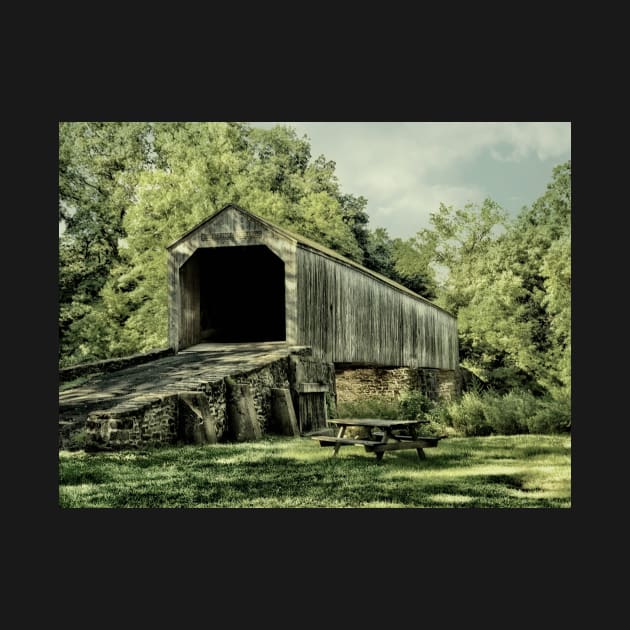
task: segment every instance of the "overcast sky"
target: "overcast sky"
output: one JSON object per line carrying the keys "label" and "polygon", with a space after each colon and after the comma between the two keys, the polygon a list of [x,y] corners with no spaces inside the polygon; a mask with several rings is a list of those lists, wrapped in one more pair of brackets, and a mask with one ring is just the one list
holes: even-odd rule
{"label": "overcast sky", "polygon": [[278,123],[294,127],[300,137],[306,133],[310,141],[313,159],[321,154],[336,163],[336,172],[343,192],[367,197],[370,228],[386,227],[391,237],[412,237],[420,228],[429,227],[429,213],[437,211],[440,202],[458,207],[490,197],[513,215],[543,194],[552,175],[553,167],[570,159],[571,147],[571,122],[488,122],[445,122],[433,123],[411,122],[252,122],[253,126],[269,128]]}

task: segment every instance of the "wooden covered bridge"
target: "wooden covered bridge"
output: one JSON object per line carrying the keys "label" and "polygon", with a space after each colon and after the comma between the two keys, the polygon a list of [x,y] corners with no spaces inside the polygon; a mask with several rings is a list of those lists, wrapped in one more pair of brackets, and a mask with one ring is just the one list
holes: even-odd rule
{"label": "wooden covered bridge", "polygon": [[315,357],[337,364],[455,370],[458,363],[458,350],[456,317],[401,285],[352,261],[321,245],[278,226],[231,203],[193,228],[169,246],[169,344],[177,351],[202,342],[286,341],[290,345],[311,346]]}
{"label": "wooden covered bridge", "polygon": [[168,247],[169,355],[109,373],[96,374],[89,382],[60,392],[60,434],[68,436],[85,426],[91,444],[97,448],[124,448],[187,441],[218,441],[238,438],[236,411],[230,416],[231,394],[236,386],[247,388],[254,435],[269,432],[307,433],[327,425],[326,396],[341,400],[379,396],[396,397],[405,390],[452,384],[458,362],[457,321],[452,315],[404,287],[312,241],[280,227],[231,203],[193,228]]}

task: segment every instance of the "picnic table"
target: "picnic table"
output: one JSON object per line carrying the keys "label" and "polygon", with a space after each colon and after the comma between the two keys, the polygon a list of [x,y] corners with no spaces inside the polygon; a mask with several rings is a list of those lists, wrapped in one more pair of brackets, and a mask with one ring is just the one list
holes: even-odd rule
{"label": "picnic table", "polygon": [[[334,446],[332,457],[336,456],[341,446],[355,445],[364,446],[366,452],[374,452],[378,462],[382,459],[385,451],[389,451],[405,449],[416,449],[419,459],[426,458],[423,448],[437,447],[439,441],[447,436],[419,436],[419,429],[424,420],[373,419],[365,418],[340,418],[338,419],[329,419],[328,423],[338,427],[337,435],[314,435],[310,438],[319,441],[321,446]],[[344,438],[347,427],[362,427],[367,429],[367,438]]]}

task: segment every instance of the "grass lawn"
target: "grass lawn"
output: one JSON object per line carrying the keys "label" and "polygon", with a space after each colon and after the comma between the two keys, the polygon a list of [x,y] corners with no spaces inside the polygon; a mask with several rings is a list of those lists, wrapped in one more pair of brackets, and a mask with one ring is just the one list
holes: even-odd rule
{"label": "grass lawn", "polygon": [[425,449],[426,459],[421,461],[412,449],[386,453],[381,463],[359,446],[342,447],[336,459],[331,458],[332,448],[321,448],[318,442],[307,438],[268,437],[258,442],[199,446],[183,446],[142,451],[126,451],[115,453],[94,453],[60,451],[59,456],[59,505],[63,508],[208,508],[212,507],[331,508],[353,507],[362,508],[571,508],[571,438],[567,435],[516,435],[468,438],[446,438],[437,448]]}

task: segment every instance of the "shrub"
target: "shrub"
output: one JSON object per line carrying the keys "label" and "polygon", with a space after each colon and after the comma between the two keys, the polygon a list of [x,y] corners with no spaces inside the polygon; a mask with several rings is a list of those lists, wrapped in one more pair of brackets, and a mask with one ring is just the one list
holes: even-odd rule
{"label": "shrub", "polygon": [[448,413],[454,428],[465,436],[483,436],[490,435],[492,428],[488,423],[484,411],[484,402],[481,394],[473,392],[465,392],[459,401],[452,402],[448,404]]}
{"label": "shrub", "polygon": [[515,390],[501,396],[491,393],[486,394],[484,398],[486,420],[492,428],[493,433],[508,435],[528,432],[528,420],[535,414],[538,404],[536,399],[530,392]]}
{"label": "shrub", "polygon": [[415,420],[418,419],[424,419],[427,415],[431,413],[436,404],[426,395],[419,391],[411,391],[403,395],[398,402],[399,412],[399,417],[403,419]]}
{"label": "shrub", "polygon": [[85,449],[88,443],[88,433],[86,428],[82,428],[75,431],[70,434],[66,448],[69,450],[78,450]]}
{"label": "shrub", "polygon": [[557,433],[569,431],[571,424],[570,396],[566,391],[540,399],[530,392],[522,390],[514,390],[502,395],[494,391],[478,392],[466,392],[460,400],[436,408],[433,414],[465,436],[481,436],[493,433],[506,435],[520,433]]}
{"label": "shrub", "polygon": [[571,404],[570,397],[566,394],[560,394],[554,397],[549,396],[539,401],[536,412],[528,418],[527,424],[530,433],[544,434],[545,433],[560,433],[569,432],[571,428]]}
{"label": "shrub", "polygon": [[424,421],[420,428],[420,434],[427,436],[441,436],[449,434],[449,426],[451,422],[444,405],[431,399],[426,395],[419,391],[413,391],[404,395],[399,401],[399,418],[414,420],[416,419]]}
{"label": "shrub", "polygon": [[378,418],[389,419],[394,419],[399,417],[398,401],[379,398],[370,398],[356,401],[340,402],[337,403],[337,417],[343,418],[348,417]]}
{"label": "shrub", "polygon": [[453,427],[453,420],[449,412],[450,403],[446,402],[438,402],[434,407],[432,411],[428,414],[431,420],[440,425],[447,427]]}

